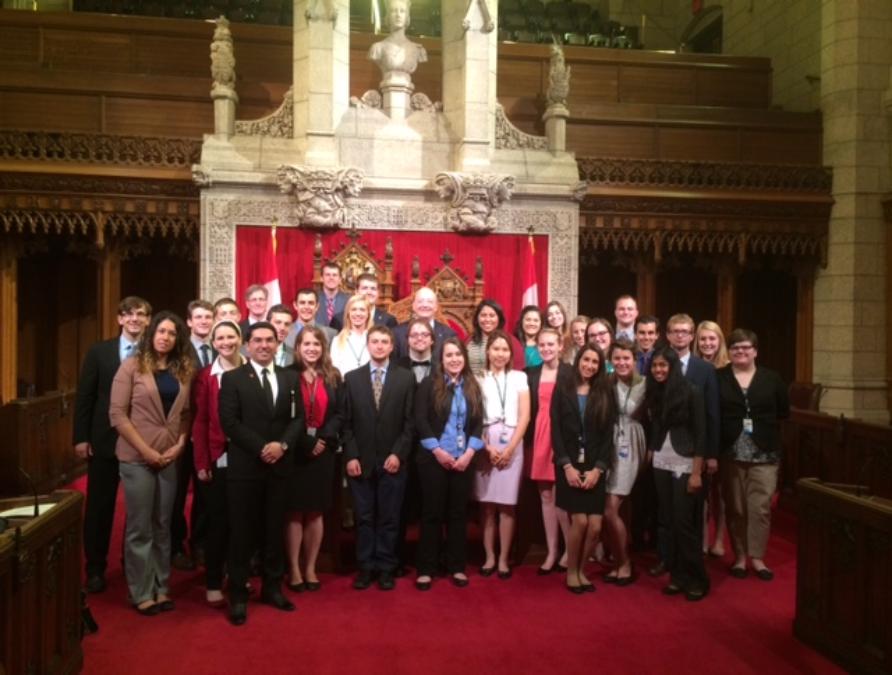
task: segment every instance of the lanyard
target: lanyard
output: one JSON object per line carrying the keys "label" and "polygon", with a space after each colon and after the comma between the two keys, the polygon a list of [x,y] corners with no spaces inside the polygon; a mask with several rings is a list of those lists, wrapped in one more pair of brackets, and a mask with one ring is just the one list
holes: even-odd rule
{"label": "lanyard", "polygon": [[352,334],[349,334],[346,341],[349,348],[357,362],[357,367],[362,365],[361,361],[362,357],[366,350],[366,345],[364,342],[358,355],[356,351],[353,346],[351,341],[352,337]]}
{"label": "lanyard", "polygon": [[313,378],[312,386],[304,378],[304,383],[307,388],[309,399],[309,409],[307,417],[314,416],[314,409],[318,388],[319,375]]}
{"label": "lanyard", "polygon": [[463,391],[460,382],[454,384],[453,399],[453,409],[456,419],[456,432],[457,448],[460,453],[465,451],[464,432],[465,420],[467,412],[467,403],[463,395]]}
{"label": "lanyard", "polygon": [[506,419],[506,409],[507,387],[507,373],[503,373],[504,387],[499,387],[499,381],[495,373],[491,373],[493,379],[495,383],[501,407],[501,415],[499,422],[505,423]]}

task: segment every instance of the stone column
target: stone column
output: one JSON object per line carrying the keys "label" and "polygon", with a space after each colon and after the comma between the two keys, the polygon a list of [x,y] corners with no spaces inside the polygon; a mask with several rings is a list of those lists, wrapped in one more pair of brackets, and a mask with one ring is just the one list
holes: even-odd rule
{"label": "stone column", "polygon": [[304,163],[319,166],[335,166],[340,162],[334,132],[349,104],[349,0],[294,0],[293,47],[293,79],[294,135],[296,139],[305,139],[306,145]]}
{"label": "stone column", "polygon": [[458,171],[480,171],[488,168],[495,140],[497,33],[496,22],[498,7],[496,0],[441,0],[443,79],[443,95],[444,111],[458,140],[454,169]]}
{"label": "stone column", "polygon": [[824,163],[833,169],[833,196],[835,200],[829,227],[827,268],[819,273],[814,290],[814,379],[826,387],[822,411],[888,423],[886,364],[886,229],[882,217],[881,195],[890,188],[889,126],[882,105],[892,62],[892,3],[842,0],[822,0],[821,105],[824,116]]}

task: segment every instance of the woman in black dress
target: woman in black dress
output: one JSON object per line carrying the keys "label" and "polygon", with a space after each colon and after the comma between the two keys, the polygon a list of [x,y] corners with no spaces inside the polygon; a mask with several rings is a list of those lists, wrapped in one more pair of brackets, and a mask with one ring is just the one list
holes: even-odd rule
{"label": "woman in black dress", "polygon": [[[328,345],[322,332],[317,326],[305,326],[297,337],[294,354],[294,366],[300,374],[301,393],[306,414],[306,432],[302,435],[295,452],[295,462],[286,533],[290,570],[289,588],[295,592],[319,590],[320,584],[315,567],[323,536],[323,513],[331,508],[334,489],[335,460],[341,423],[338,401],[341,379],[340,373],[331,363]],[[304,549],[305,575],[300,572],[300,552]]]}
{"label": "woman in black dress", "polygon": [[588,344],[579,351],[574,362],[572,376],[559,378],[552,402],[552,434],[556,480],[556,505],[570,515],[570,528],[567,545],[567,589],[576,594],[594,590],[594,586],[585,575],[583,568],[591,553],[600,532],[606,497],[606,476],[613,450],[613,429],[617,414],[616,397],[607,373],[604,354],[595,344]]}
{"label": "woman in black dress", "polygon": [[702,393],[682,375],[680,359],[671,347],[661,347],[654,352],[646,382],[645,398],[641,408],[647,433],[648,456],[652,458],[658,503],[658,517],[661,528],[668,532],[665,565],[670,573],[670,583],[662,589],[665,595],[684,593],[689,601],[700,601],[709,591],[709,582],[701,554],[703,501],[702,472],[704,467],[705,411]]}

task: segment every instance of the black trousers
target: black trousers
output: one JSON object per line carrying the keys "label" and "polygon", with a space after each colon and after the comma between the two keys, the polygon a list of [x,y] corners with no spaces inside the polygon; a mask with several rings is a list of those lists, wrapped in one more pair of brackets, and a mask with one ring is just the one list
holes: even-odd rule
{"label": "black trousers", "polygon": [[245,602],[249,594],[246,588],[250,572],[250,560],[254,551],[261,545],[263,586],[265,593],[279,590],[284,571],[284,553],[283,536],[289,481],[285,478],[271,474],[263,479],[248,479],[232,478],[231,471],[226,480],[230,532],[229,541],[228,565],[230,597],[233,602]]}
{"label": "black trousers", "polygon": [[207,525],[207,534],[205,542],[206,588],[210,590],[221,590],[222,588],[229,536],[229,521],[227,491],[227,469],[214,467],[212,471],[212,480],[208,482],[197,481],[197,486],[203,500]]}
{"label": "black trousers", "polygon": [[[207,536],[207,524],[201,489],[197,489],[198,481],[193,458],[193,446],[190,439],[177,461],[177,491],[171,518],[171,551],[172,555],[185,552],[187,536],[190,550],[194,555],[195,547],[202,547]],[[189,518],[187,523],[185,506],[190,480],[193,485],[193,496]]]}
{"label": "black trousers", "polygon": [[672,472],[654,468],[654,480],[659,504],[658,515],[660,527],[666,534],[665,557],[663,561],[670,573],[671,582],[684,590],[709,590],[709,582],[702,555],[703,489],[694,494],[687,493],[687,484],[690,474],[686,473],[676,478]]}
{"label": "black trousers", "polygon": [[383,469],[383,459],[379,459],[368,478],[348,478],[353,498],[356,530],[356,547],[357,563],[360,570],[366,571],[393,572],[398,566],[397,550],[400,518],[407,477],[407,468],[403,465],[397,473],[391,474]]}
{"label": "black trousers", "polygon": [[116,456],[107,457],[94,455],[88,461],[87,474],[88,478],[84,524],[84,549],[86,562],[85,567],[87,576],[103,575],[107,566],[107,558],[113,524],[117,493],[119,482],[119,465]]}
{"label": "black trousers", "polygon": [[437,461],[431,452],[420,448],[417,461],[422,498],[421,529],[417,560],[418,575],[432,576],[438,572],[444,524],[446,529],[445,548],[445,560],[447,571],[451,574],[465,572],[467,557],[467,504],[472,490],[474,470],[472,464],[463,472],[446,470]]}

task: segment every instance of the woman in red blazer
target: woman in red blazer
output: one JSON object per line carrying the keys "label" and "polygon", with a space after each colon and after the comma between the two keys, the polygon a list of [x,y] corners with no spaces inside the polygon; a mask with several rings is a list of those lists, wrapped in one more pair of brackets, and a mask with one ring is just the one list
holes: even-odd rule
{"label": "woman in red blazer", "polygon": [[226,439],[220,424],[218,406],[221,374],[241,365],[245,361],[240,352],[241,344],[241,331],[234,321],[224,320],[215,324],[211,333],[212,346],[218,355],[213,362],[198,373],[193,386],[193,401],[194,419],[192,431],[194,463],[200,483],[199,487],[207,509],[208,533],[205,552],[206,560],[206,595],[209,605],[220,606],[225,601],[222,593],[223,573],[228,537],[228,527],[226,489]]}

